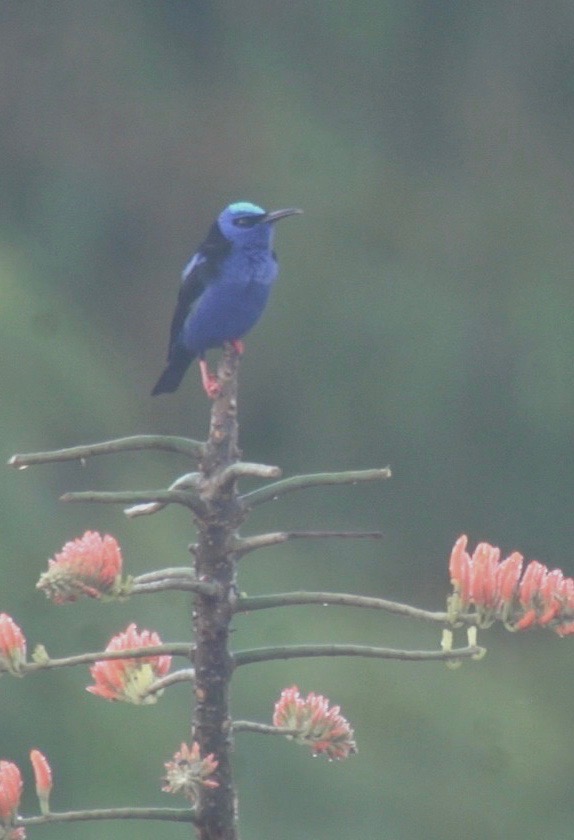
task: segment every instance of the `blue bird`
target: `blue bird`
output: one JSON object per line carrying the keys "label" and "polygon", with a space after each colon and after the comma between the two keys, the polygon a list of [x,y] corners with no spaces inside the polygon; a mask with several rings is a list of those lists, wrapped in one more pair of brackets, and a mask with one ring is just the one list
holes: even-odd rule
{"label": "blue bird", "polygon": [[215,398],[219,392],[217,377],[209,371],[205,358],[206,350],[231,342],[240,354],[244,350],[240,339],[255,325],[265,308],[271,287],[278,274],[277,260],[272,245],[275,222],[290,215],[302,213],[299,209],[285,209],[269,212],[249,202],[239,202],[230,205],[222,211],[211,227],[206,238],[184,269],[177,303],[171,325],[167,365],[152,391],[152,395],[176,391],[192,359],[198,357],[203,387],[210,398]]}

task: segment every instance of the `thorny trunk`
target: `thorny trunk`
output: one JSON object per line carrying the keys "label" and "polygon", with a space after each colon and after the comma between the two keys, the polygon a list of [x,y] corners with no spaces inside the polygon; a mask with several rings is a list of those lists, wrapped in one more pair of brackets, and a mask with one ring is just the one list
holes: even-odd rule
{"label": "thorny trunk", "polygon": [[232,734],[229,707],[229,686],[232,670],[232,659],[228,647],[230,626],[236,594],[235,576],[236,558],[228,543],[239,526],[243,514],[238,501],[235,479],[222,485],[218,480],[224,470],[238,460],[237,435],[237,377],[238,357],[231,348],[225,350],[218,372],[222,390],[212,409],[210,432],[205,455],[201,465],[202,478],[201,493],[206,512],[196,516],[198,535],[195,551],[195,571],[198,579],[217,583],[220,592],[215,599],[196,595],[193,619],[195,642],[195,708],[193,718],[194,739],[199,742],[202,756],[213,752],[219,763],[217,774],[219,788],[203,788],[198,808],[199,826],[196,830],[200,840],[238,840],[236,799],[230,762]]}

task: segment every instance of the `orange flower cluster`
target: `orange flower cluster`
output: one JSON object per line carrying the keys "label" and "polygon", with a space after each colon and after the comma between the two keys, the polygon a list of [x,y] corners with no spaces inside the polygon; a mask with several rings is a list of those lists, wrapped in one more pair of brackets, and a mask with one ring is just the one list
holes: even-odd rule
{"label": "orange flower cluster", "polygon": [[49,799],[52,788],[52,773],[50,765],[46,757],[37,748],[30,751],[30,758],[33,768],[37,795],[39,800],[41,812],[44,814],[49,814]]}
{"label": "orange flower cluster", "polygon": [[534,560],[527,564],[523,573],[523,556],[515,551],[501,562],[499,549],[487,543],[478,543],[471,557],[466,551],[468,538],[463,534],[456,542],[452,551],[449,565],[451,582],[454,588],[454,595],[450,600],[450,612],[455,616],[473,609],[479,627],[488,627],[496,620],[502,620],[509,629],[522,630],[536,625],[550,627],[561,636],[574,633],[574,580],[563,576],[561,569],[550,570],[544,565]]}
{"label": "orange flower cluster", "polygon": [[17,815],[23,788],[23,784],[21,774],[19,768],[14,763],[4,760],[0,760],[0,820],[3,826],[8,826],[12,825]]}
{"label": "orange flower cluster", "polygon": [[55,555],[54,559],[50,559],[48,571],[42,574],[36,586],[45,592],[46,596],[58,604],[76,601],[81,596],[99,598],[103,595],[111,594],[120,586],[122,569],[122,556],[120,547],[116,539],[109,535],[101,536],[98,532],[87,531],[82,537],[66,543],[60,552]]}
{"label": "orange flower cluster", "polygon": [[345,758],[358,751],[353,737],[354,733],[348,722],[340,713],[340,707],[334,706],[330,708],[328,699],[311,691],[304,699],[300,694],[297,686],[293,686],[282,691],[280,699],[275,705],[273,720],[274,726],[294,730],[294,734],[286,736],[298,742],[311,746],[314,755],[325,754],[330,760]]}
{"label": "orange flower cluster", "polygon": [[7,671],[15,675],[21,674],[21,665],[25,663],[26,659],[26,640],[22,631],[9,615],[2,613],[0,615],[0,672]]}
{"label": "orange flower cluster", "polygon": [[[23,789],[22,777],[18,766],[12,762],[0,759],[0,837],[4,840],[25,840],[26,836],[24,827],[16,828],[15,825]],[[44,755],[37,750],[32,750],[30,754],[34,772],[37,792],[40,798],[41,809],[43,814],[49,813],[48,806],[48,799],[52,784],[52,777],[50,765]]]}
{"label": "orange flower cluster", "polygon": [[165,792],[174,794],[183,793],[193,805],[197,802],[201,788],[215,788],[219,786],[219,782],[211,777],[218,766],[218,762],[212,752],[201,759],[199,743],[194,742],[191,748],[186,744],[182,742],[180,750],[175,753],[172,760],[165,763],[166,773],[164,780],[166,784],[161,788]]}
{"label": "orange flower cluster", "polygon": [[[97,661],[90,669],[95,685],[86,688],[89,692],[109,700],[117,700],[138,704],[148,704],[155,703],[162,692],[149,693],[150,687],[160,678],[167,674],[171,666],[171,655],[152,655],[138,658],[122,658]],[[138,631],[136,625],[131,623],[125,631],[113,637],[106,648],[106,652],[113,652],[159,646],[162,642],[158,634],[147,630]]]}

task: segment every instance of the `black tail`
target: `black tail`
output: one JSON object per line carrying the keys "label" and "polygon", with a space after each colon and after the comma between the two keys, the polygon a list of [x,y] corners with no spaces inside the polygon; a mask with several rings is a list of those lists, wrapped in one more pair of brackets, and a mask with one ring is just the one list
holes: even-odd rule
{"label": "black tail", "polygon": [[179,351],[173,355],[165,369],[151,392],[152,396],[164,393],[171,393],[177,390],[181,382],[186,371],[194,357],[189,355],[184,351]]}

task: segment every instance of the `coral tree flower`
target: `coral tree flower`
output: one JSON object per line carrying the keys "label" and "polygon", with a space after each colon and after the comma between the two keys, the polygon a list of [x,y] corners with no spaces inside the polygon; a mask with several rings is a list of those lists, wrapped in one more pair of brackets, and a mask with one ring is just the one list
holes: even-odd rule
{"label": "coral tree flower", "polygon": [[190,749],[187,744],[182,743],[180,750],[175,753],[172,760],[165,763],[166,773],[164,780],[166,784],[161,789],[165,792],[176,794],[183,793],[193,805],[197,802],[201,788],[215,788],[219,786],[219,782],[211,777],[219,765],[213,753],[201,758],[199,744],[195,741]]}
{"label": "coral tree flower", "polygon": [[[90,669],[95,684],[86,688],[90,692],[109,700],[119,700],[136,704],[148,704],[155,703],[162,692],[147,693],[156,680],[166,675],[171,667],[171,655],[152,655],[145,657],[105,660],[97,661]],[[113,637],[106,648],[106,652],[112,652],[157,646],[163,644],[158,634],[147,630],[138,631],[136,625],[131,623],[125,631]]]}
{"label": "coral tree flower", "polygon": [[358,751],[353,737],[354,733],[348,722],[340,713],[340,707],[334,706],[330,708],[328,699],[311,691],[306,698],[302,697],[297,686],[293,686],[282,691],[280,699],[275,705],[273,719],[274,726],[294,730],[294,734],[286,736],[300,743],[310,746],[314,754],[325,754],[330,760],[345,758]]}
{"label": "coral tree flower", "polygon": [[99,598],[103,595],[111,595],[120,588],[122,568],[122,556],[120,547],[116,539],[109,535],[101,536],[98,532],[88,531],[82,537],[66,543],[60,552],[55,554],[54,559],[50,559],[48,571],[42,574],[36,586],[45,592],[46,596],[58,604],[75,601],[82,596]]}
{"label": "coral tree flower", "polygon": [[52,787],[52,773],[50,765],[46,757],[37,748],[30,751],[30,758],[33,768],[35,780],[36,790],[40,805],[40,810],[44,815],[49,813],[49,799]]}
{"label": "coral tree flower", "polygon": [[509,629],[520,630],[535,626],[549,626],[561,636],[574,633],[574,579],[565,577],[559,568],[552,571],[536,560],[529,562],[523,572],[523,556],[516,551],[501,561],[499,549],[486,543],[479,543],[471,556],[466,550],[468,539],[463,534],[454,545],[449,564],[451,582],[454,588],[454,594],[449,600],[449,611],[454,621],[461,612],[473,612],[476,617],[478,626],[488,627],[496,620],[502,620]]}
{"label": "coral tree flower", "polygon": [[5,827],[2,834],[0,834],[0,840],[26,840],[26,833],[24,827],[17,828],[11,827]]}
{"label": "coral tree flower", "polygon": [[15,675],[21,674],[21,665],[25,663],[26,659],[26,640],[22,631],[9,615],[2,613],[0,615],[0,672],[6,670]]}
{"label": "coral tree flower", "polygon": [[[3,827],[11,827],[17,815],[18,810],[23,787],[22,779],[19,768],[14,763],[4,760],[0,760],[0,821]],[[10,836],[18,837],[19,835],[8,832],[1,836],[12,837]]]}

